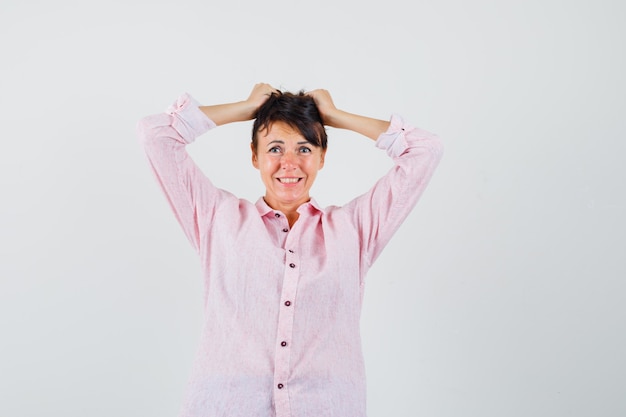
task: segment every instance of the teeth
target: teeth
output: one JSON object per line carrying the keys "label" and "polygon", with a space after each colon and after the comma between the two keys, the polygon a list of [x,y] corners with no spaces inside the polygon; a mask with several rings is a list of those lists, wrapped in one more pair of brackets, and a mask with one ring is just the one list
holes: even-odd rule
{"label": "teeth", "polygon": [[299,178],[279,178],[279,180],[281,183],[292,184],[290,183],[295,183],[299,181]]}

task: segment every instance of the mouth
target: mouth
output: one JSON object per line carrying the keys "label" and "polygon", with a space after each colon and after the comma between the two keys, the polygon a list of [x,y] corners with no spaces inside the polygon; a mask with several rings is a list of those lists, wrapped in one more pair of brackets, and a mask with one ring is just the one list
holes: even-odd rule
{"label": "mouth", "polygon": [[280,178],[280,177],[276,179],[282,184],[286,184],[287,185],[291,184],[295,184],[301,181],[303,179],[300,177],[284,177]]}

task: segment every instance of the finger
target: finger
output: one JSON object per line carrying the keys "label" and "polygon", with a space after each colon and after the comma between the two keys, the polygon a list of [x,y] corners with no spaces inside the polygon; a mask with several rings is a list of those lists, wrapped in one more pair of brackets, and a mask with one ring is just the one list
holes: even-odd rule
{"label": "finger", "polygon": [[276,93],[277,94],[280,92],[275,88],[268,84],[267,85],[267,90],[265,94],[269,96]]}

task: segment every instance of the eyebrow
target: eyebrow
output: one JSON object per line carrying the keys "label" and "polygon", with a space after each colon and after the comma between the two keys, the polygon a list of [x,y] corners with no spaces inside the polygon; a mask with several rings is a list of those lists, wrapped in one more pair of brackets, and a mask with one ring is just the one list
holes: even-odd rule
{"label": "eyebrow", "polygon": [[[282,144],[286,143],[282,140],[277,139],[269,142],[268,145],[271,144],[276,143]],[[306,144],[310,144],[309,143],[308,141],[301,141],[296,143],[299,145]]]}

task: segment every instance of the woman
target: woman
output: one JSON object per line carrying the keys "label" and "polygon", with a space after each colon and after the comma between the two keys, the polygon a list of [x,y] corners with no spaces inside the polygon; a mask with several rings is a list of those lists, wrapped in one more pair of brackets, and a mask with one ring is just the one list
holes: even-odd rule
{"label": "woman", "polygon": [[[205,324],[180,417],[327,417],[362,417],[366,415],[364,366],[358,329],[365,274],[414,206],[440,160],[442,148],[437,136],[411,126],[396,115],[385,121],[349,113],[336,108],[329,93],[324,90],[295,94],[281,92],[267,84],[257,84],[245,101],[202,107],[186,93],[166,112],[141,119],[138,128],[149,162],[182,228],[200,257],[204,278]],[[371,139],[393,159],[396,165],[367,192],[342,207],[320,207],[308,194],[318,172],[323,167],[327,141],[324,125],[354,131]],[[212,185],[185,151],[185,146],[215,126],[254,119],[251,162],[258,169],[267,191],[254,205]]]}

